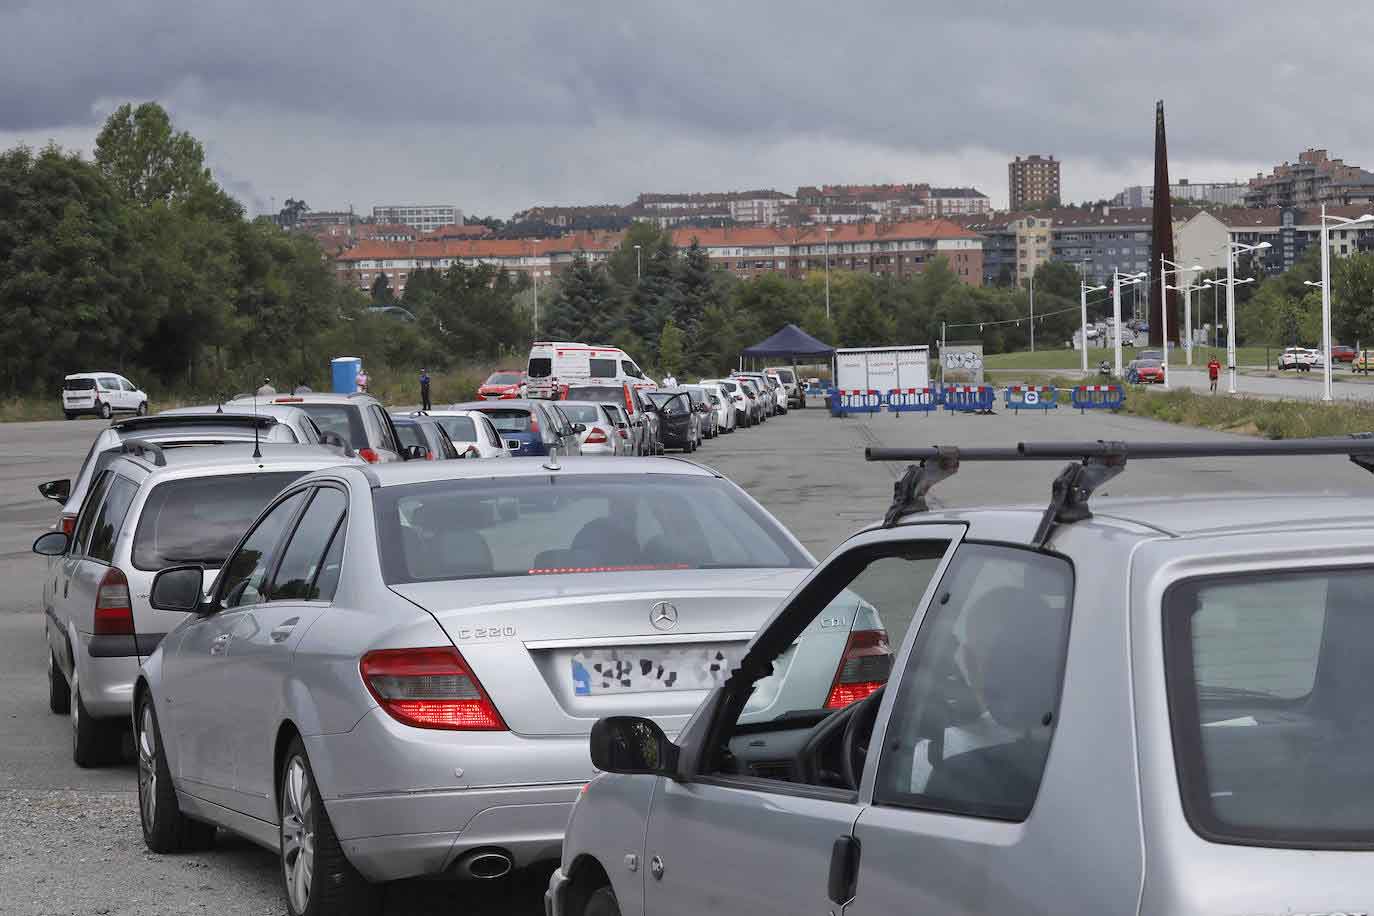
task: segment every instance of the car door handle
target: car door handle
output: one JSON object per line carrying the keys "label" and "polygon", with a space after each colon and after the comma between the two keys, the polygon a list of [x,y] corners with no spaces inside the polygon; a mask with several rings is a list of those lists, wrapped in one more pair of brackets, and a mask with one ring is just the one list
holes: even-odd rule
{"label": "car door handle", "polygon": [[860,845],[858,840],[850,835],[841,835],[834,841],[828,879],[828,895],[831,901],[838,906],[844,906],[853,900],[856,895],[860,854]]}
{"label": "car door handle", "polygon": [[275,643],[280,643],[288,639],[299,622],[299,618],[291,618],[271,630],[270,635],[271,640]]}
{"label": "car door handle", "polygon": [[209,654],[214,655],[222,655],[226,650],[231,638],[231,634],[221,634],[213,639],[210,647]]}

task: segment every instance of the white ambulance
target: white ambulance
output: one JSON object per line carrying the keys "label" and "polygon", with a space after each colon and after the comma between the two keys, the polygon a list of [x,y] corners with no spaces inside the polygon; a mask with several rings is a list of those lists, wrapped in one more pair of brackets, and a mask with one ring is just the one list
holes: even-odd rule
{"label": "white ambulance", "polygon": [[594,381],[618,382],[640,387],[649,381],[631,357],[622,350],[614,347],[568,342],[535,342],[530,350],[527,368],[527,396],[537,398],[556,398],[562,386]]}

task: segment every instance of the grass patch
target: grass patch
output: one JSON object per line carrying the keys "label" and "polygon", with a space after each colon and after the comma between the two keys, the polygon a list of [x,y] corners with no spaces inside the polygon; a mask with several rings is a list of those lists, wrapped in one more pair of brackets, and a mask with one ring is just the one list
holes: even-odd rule
{"label": "grass patch", "polygon": [[[997,371],[1016,370],[1081,370],[1081,356],[1078,351],[1065,348],[985,355],[984,360],[985,369]],[[1252,347],[1237,347],[1237,366],[1265,367],[1267,357],[1269,366],[1273,367],[1280,351],[1276,348]],[[1089,348],[1088,363],[1090,372],[1105,358],[1110,364],[1113,359],[1113,348]],[[1193,353],[1193,368],[1198,369],[1204,368],[1212,353],[1211,347],[1195,346]],[[1185,365],[1185,354],[1180,346],[1170,351],[1170,365],[1176,367]],[[1123,365],[1135,358],[1135,353],[1146,347],[1124,347],[1123,352]],[[1225,346],[1215,351],[1219,361],[1225,363]]]}
{"label": "grass patch", "polygon": [[1132,389],[1127,395],[1124,409],[1126,413],[1177,424],[1273,439],[1288,439],[1337,436],[1374,431],[1374,407],[1355,404],[1323,404],[1309,400],[1280,400],[1206,394],[1185,390],[1161,391]]}

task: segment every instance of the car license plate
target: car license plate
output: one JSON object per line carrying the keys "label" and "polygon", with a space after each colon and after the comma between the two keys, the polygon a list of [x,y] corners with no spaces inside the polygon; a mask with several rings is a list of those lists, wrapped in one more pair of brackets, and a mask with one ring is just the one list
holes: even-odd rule
{"label": "car license plate", "polygon": [[571,677],[575,694],[579,696],[683,690],[709,690],[722,684],[737,665],[746,643],[712,643],[706,644],[629,646],[579,650],[571,657]]}

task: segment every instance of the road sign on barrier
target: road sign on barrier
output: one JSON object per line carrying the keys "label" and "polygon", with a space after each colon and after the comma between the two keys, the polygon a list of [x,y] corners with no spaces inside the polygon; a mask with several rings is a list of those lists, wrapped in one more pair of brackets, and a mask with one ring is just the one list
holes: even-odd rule
{"label": "road sign on barrier", "polygon": [[930,412],[938,409],[941,404],[941,391],[936,388],[925,387],[921,388],[893,389],[888,392],[887,397],[888,411],[898,415],[905,412]]}
{"label": "road sign on barrier", "polygon": [[1121,408],[1124,403],[1124,390],[1121,386],[1113,385],[1083,385],[1074,388],[1071,395],[1072,406],[1079,409],[1081,413],[1089,409],[1107,409],[1115,411]]}
{"label": "road sign on barrier", "polygon": [[830,407],[832,415],[842,417],[850,413],[876,413],[880,412],[885,401],[884,395],[873,389],[848,389],[846,390],[832,390],[830,397]]}
{"label": "road sign on barrier", "polygon": [[1006,407],[1018,413],[1020,409],[1050,410],[1058,407],[1058,392],[1054,386],[1008,386],[1004,392],[1004,402]]}
{"label": "road sign on barrier", "polygon": [[946,410],[976,413],[991,413],[995,402],[995,389],[989,386],[958,386],[950,385],[944,387],[942,398]]}

